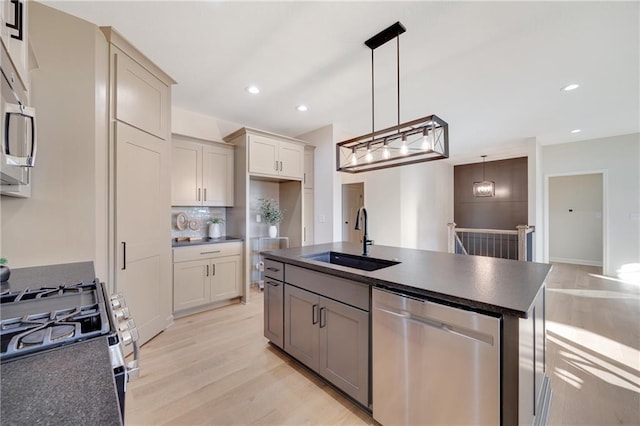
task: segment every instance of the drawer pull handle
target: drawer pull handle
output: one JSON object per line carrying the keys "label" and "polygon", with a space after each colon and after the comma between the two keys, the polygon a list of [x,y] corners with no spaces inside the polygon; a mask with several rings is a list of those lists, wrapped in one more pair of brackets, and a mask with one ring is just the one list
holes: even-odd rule
{"label": "drawer pull handle", "polygon": [[280,270],[280,269],[272,267],[267,267],[266,269],[273,272],[279,272]]}
{"label": "drawer pull handle", "polygon": [[272,281],[267,281],[267,284],[273,286],[273,287],[277,287],[281,284],[280,283]]}
{"label": "drawer pull handle", "polygon": [[220,253],[220,250],[215,250],[217,251],[211,251],[203,252],[199,253],[202,255],[207,254],[211,254]]}

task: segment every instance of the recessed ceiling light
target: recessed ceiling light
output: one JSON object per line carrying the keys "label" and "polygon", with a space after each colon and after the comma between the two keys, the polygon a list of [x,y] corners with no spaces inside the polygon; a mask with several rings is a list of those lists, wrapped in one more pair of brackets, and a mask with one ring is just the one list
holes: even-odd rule
{"label": "recessed ceiling light", "polygon": [[582,132],[581,131],[581,129],[574,129],[570,131],[570,132],[574,134]]}
{"label": "recessed ceiling light", "polygon": [[260,89],[256,86],[254,85],[253,85],[246,87],[246,91],[251,94],[256,94],[260,93]]}
{"label": "recessed ceiling light", "polygon": [[576,83],[572,83],[565,86],[561,89],[564,91],[571,91],[576,89],[580,87],[580,85]]}
{"label": "recessed ceiling light", "polygon": [[305,105],[301,104],[301,105],[296,106],[296,110],[301,112],[305,112],[308,111],[308,107]]}

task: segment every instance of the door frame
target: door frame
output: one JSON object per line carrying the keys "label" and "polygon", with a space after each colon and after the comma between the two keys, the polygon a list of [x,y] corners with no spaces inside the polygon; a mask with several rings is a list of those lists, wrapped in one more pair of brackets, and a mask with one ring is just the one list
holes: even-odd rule
{"label": "door frame", "polygon": [[608,230],[609,226],[608,213],[608,170],[604,169],[596,169],[594,170],[589,170],[547,174],[544,177],[544,196],[543,219],[543,262],[549,263],[549,242],[550,238],[549,233],[549,224],[550,220],[549,215],[549,192],[550,178],[555,177],[580,176],[585,175],[600,174],[602,177],[602,266],[602,275],[610,275],[609,266],[609,245]]}
{"label": "door frame", "polygon": [[345,197],[345,188],[349,186],[357,185],[361,185],[362,189],[362,206],[364,206],[365,200],[365,183],[362,181],[358,182],[343,182],[341,185],[341,195],[340,199],[341,203],[341,217],[340,221],[341,233],[341,241],[349,241],[345,237],[345,217],[344,213],[345,205],[344,201]]}

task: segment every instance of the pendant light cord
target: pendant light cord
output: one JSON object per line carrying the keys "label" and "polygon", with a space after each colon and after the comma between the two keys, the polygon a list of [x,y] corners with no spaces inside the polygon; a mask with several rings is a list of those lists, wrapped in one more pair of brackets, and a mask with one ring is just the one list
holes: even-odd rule
{"label": "pendant light cord", "polygon": [[372,141],[374,140],[375,124],[375,107],[374,74],[374,49],[371,49],[371,77],[372,99],[372,128],[371,137]]}
{"label": "pendant light cord", "polygon": [[398,127],[400,124],[400,64],[399,43],[400,38],[399,33],[396,38],[397,42],[397,121]]}

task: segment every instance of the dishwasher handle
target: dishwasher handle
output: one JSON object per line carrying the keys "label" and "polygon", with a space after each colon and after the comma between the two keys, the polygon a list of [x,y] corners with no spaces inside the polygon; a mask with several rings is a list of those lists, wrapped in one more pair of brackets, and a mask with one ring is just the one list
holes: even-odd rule
{"label": "dishwasher handle", "polygon": [[493,336],[483,333],[461,327],[456,325],[444,323],[444,322],[416,315],[404,310],[396,311],[388,308],[376,307],[375,309],[391,315],[434,328],[438,329],[444,332],[448,333],[492,346],[494,345],[494,340]]}

